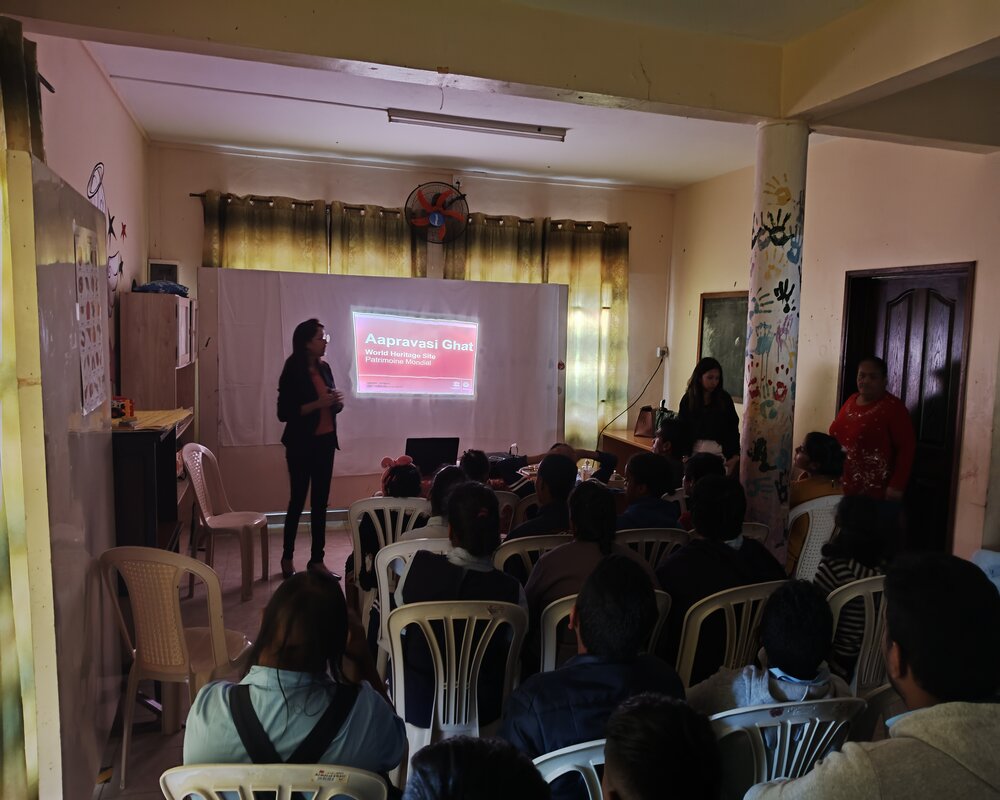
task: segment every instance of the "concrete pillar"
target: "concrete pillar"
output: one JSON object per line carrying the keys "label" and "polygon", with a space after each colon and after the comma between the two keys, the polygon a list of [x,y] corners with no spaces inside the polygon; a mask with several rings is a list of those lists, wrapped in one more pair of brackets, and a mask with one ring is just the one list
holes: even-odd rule
{"label": "concrete pillar", "polygon": [[758,126],[754,210],[752,223],[743,426],[742,425],[740,476],[748,497],[747,521],[762,522],[770,527],[769,547],[783,560],[788,510],[788,487],[792,456],[793,417],[796,383],[806,167],[809,129],[805,123],[797,121],[764,122]]}

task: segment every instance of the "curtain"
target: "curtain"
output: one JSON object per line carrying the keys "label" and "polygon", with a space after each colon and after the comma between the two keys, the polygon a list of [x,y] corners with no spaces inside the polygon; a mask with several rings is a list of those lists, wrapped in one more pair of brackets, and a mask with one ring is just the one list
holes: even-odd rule
{"label": "curtain", "polygon": [[330,241],[330,273],[337,274],[388,277],[414,277],[419,275],[410,231],[401,210],[370,205],[357,206],[332,201],[330,205],[331,236]]}
{"label": "curtain", "polygon": [[319,273],[328,273],[327,214],[325,201],[302,201],[284,197],[262,198],[249,196],[241,197],[210,191],[203,197],[204,229],[202,265],[208,267]]}
{"label": "curtain", "polygon": [[568,310],[565,428],[567,441],[577,446],[594,446],[600,429],[627,404],[628,358],[627,348],[628,338],[628,224],[578,223],[568,219],[549,222],[543,268],[545,282],[569,285]]}
{"label": "curtain", "polygon": [[446,246],[443,276],[447,279],[463,279],[494,282],[543,283],[544,223],[512,216],[490,216],[480,213],[470,214],[465,236]]}

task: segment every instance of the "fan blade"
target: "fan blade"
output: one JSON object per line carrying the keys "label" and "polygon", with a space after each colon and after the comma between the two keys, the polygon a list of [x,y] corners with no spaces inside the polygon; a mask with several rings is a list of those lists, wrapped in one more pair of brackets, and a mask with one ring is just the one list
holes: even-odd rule
{"label": "fan blade", "polygon": [[442,225],[436,228],[437,234],[438,232],[437,239],[440,242],[444,240],[446,233],[446,226]]}
{"label": "fan blade", "polygon": [[422,189],[418,188],[416,193],[417,199],[424,211],[429,212],[433,211],[435,207],[428,202],[423,193]]}
{"label": "fan blade", "polygon": [[410,219],[410,224],[416,226],[426,226],[430,225],[429,219],[426,217],[414,217]]}
{"label": "fan blade", "polygon": [[435,210],[443,210],[446,206],[446,199],[456,192],[452,189],[448,188],[438,194],[434,206]]}
{"label": "fan blade", "polygon": [[448,217],[464,222],[466,219],[466,215],[454,210],[445,209],[441,213]]}

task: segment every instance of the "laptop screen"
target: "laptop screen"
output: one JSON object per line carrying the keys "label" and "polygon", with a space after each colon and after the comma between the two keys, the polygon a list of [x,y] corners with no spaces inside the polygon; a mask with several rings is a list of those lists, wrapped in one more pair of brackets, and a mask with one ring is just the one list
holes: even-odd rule
{"label": "laptop screen", "polygon": [[441,465],[452,465],[457,462],[459,447],[459,437],[425,437],[421,438],[407,438],[405,446],[405,454],[411,457],[423,476],[432,475]]}

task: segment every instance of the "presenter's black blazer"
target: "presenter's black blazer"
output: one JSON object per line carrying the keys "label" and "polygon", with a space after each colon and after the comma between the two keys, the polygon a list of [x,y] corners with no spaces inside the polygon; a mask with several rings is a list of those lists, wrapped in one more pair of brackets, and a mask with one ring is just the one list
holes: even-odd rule
{"label": "presenter's black blazer", "polygon": [[[317,400],[318,395],[305,362],[290,356],[286,361],[278,384],[277,418],[286,425],[280,442],[289,450],[299,450],[308,449],[319,423],[320,410],[304,415],[300,414],[301,406]],[[321,360],[317,365],[320,374],[328,388],[332,390],[335,386],[331,368],[327,363]],[[343,409],[343,404],[336,404],[330,407],[333,415],[334,439],[335,448],[339,450],[339,443],[337,439],[337,415]]]}

